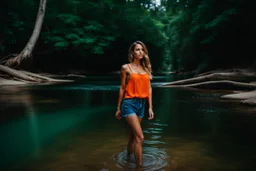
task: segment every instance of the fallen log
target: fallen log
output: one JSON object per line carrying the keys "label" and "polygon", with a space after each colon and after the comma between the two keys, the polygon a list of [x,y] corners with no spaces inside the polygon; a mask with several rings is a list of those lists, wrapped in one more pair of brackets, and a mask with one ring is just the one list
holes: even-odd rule
{"label": "fallen log", "polygon": [[222,70],[224,69],[220,70],[222,69],[214,70],[202,73],[197,75],[198,76],[196,77],[201,76],[217,73],[234,73],[242,75],[255,75],[255,70],[253,69],[248,68],[246,69],[232,68],[234,69],[228,69]]}
{"label": "fallen log", "polygon": [[[239,70],[227,72],[228,71],[222,71],[218,70],[220,71],[212,71],[205,73],[202,74],[196,77],[192,78],[165,83],[160,86],[165,87],[170,87],[174,88],[181,87],[194,88],[198,88],[209,89],[207,88],[215,89],[219,89],[224,90],[222,89],[233,90],[240,90],[234,92],[236,93],[221,96],[222,99],[231,99],[238,100],[243,104],[256,105],[256,83],[254,80],[256,79],[256,75],[255,71],[249,70]],[[241,92],[241,90],[252,90],[254,91]],[[213,72],[218,72],[216,73]],[[247,82],[244,81],[246,80]]]}
{"label": "fallen log", "polygon": [[241,99],[239,100],[251,98],[256,98],[256,91],[250,91],[248,92],[243,92],[231,94],[221,96],[222,99]]}
{"label": "fallen log", "polygon": [[223,89],[223,87],[225,87],[229,89],[235,89],[233,90],[239,89],[248,90],[252,90],[256,89],[256,84],[244,83],[233,81],[226,80],[223,80],[219,81],[207,81],[198,83],[190,84],[179,85],[173,84],[164,84],[160,86],[165,87],[186,87],[203,88],[208,88]]}
{"label": "fallen log", "polygon": [[231,80],[236,81],[241,80],[246,78],[244,77],[256,77],[255,73],[236,73],[228,72],[225,72],[221,73],[213,73],[206,75],[201,76],[187,79],[175,81],[167,83],[162,84],[162,86],[177,85],[187,84],[191,84],[206,81],[210,81],[215,80],[213,81],[224,80]]}
{"label": "fallen log", "polygon": [[0,78],[0,85],[22,85],[27,84],[23,81],[19,81],[13,80],[8,79]]}
{"label": "fallen log", "polygon": [[59,79],[55,79],[48,77],[33,73],[25,71],[20,71],[30,76],[43,80],[51,82],[70,82],[74,80],[67,80]]}
{"label": "fallen log", "polygon": [[[54,79],[37,74],[25,71],[19,70],[14,69],[7,66],[1,65],[0,66],[0,71],[13,77],[12,78],[8,80],[17,80],[21,82],[23,81],[23,82],[28,84],[29,83],[39,83],[56,82],[73,82],[73,80],[72,80]],[[6,78],[4,81],[2,78],[2,82],[6,82]],[[16,82],[11,82],[9,83],[13,84]],[[0,84],[1,86],[1,82]]]}
{"label": "fallen log", "polygon": [[225,95],[221,96],[222,99],[228,99],[241,100],[239,101],[243,104],[253,105],[256,105],[256,91],[254,90],[255,91],[243,92],[237,93]]}
{"label": "fallen log", "polygon": [[0,71],[10,74],[12,76],[28,81],[37,82],[37,80],[27,75],[16,70],[6,66],[2,65],[0,65]]}
{"label": "fallen log", "polygon": [[252,98],[251,98],[244,100],[241,101],[242,104],[252,105],[256,105],[256,97]]}

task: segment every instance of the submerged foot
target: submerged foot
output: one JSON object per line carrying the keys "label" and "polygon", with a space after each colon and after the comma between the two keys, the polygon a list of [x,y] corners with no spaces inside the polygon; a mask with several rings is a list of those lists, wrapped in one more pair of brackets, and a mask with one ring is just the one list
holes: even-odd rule
{"label": "submerged foot", "polygon": [[132,156],[133,154],[133,150],[131,150],[127,149],[127,156]]}
{"label": "submerged foot", "polygon": [[143,167],[142,164],[137,164],[136,167],[136,171],[140,171],[141,170],[142,171]]}
{"label": "submerged foot", "polygon": [[132,155],[133,153],[127,151],[127,155],[128,157],[132,157]]}

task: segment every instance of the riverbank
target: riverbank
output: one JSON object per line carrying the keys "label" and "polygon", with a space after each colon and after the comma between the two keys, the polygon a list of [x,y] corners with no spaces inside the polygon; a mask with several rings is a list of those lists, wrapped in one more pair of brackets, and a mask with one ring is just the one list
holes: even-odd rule
{"label": "riverbank", "polygon": [[[238,100],[242,104],[244,104],[256,106],[256,70],[251,68],[246,68],[240,69],[236,68],[236,69],[215,70],[199,74],[194,71],[192,73],[172,72],[160,73],[166,75],[189,75],[188,79],[182,79],[177,81],[167,82],[159,86],[172,88],[179,87],[183,88],[190,87],[198,89],[226,90],[231,91],[233,93],[225,94],[219,98],[224,99]],[[50,84],[53,84],[63,82],[72,82],[77,80],[86,78],[86,76],[82,74],[76,72],[75,74],[63,73],[38,73],[34,74],[30,73],[28,75],[34,76],[34,75],[38,76],[39,74],[40,78],[46,78],[49,80],[34,82],[25,80],[0,78],[0,86],[18,86]],[[116,72],[108,73],[110,75],[115,75],[119,74],[117,70]],[[29,72],[25,72],[26,74]]]}
{"label": "riverbank", "polygon": [[[44,77],[47,77],[53,79],[62,79],[57,82],[72,82],[78,79],[83,79],[87,77],[85,75],[75,74],[59,74],[43,73],[37,73],[40,75]],[[22,81],[9,79],[3,78],[0,77],[0,86],[8,86],[23,85],[27,85],[44,84],[40,82],[27,82],[23,80]]]}
{"label": "riverbank", "polygon": [[35,73],[27,71],[20,69],[15,69],[8,66],[2,65],[0,63],[0,76],[1,82],[0,86],[3,85],[18,85],[25,84],[23,85],[29,84],[27,85],[36,84],[48,84],[64,82],[72,82],[75,80],[67,79],[57,79],[49,77],[39,73]]}
{"label": "riverbank", "polygon": [[0,86],[13,85],[25,85],[26,83],[21,81],[13,80],[6,79],[2,78],[0,78]]}
{"label": "riverbank", "polygon": [[77,79],[85,78],[85,75],[73,74],[74,73],[62,74],[40,73],[35,73],[19,69],[15,69],[4,65],[0,65],[0,86],[6,86],[13,85],[11,86],[20,85],[30,85],[47,84],[51,84],[63,82],[72,82],[76,80]]}
{"label": "riverbank", "polygon": [[251,105],[256,106],[256,70],[253,68],[237,68],[233,69],[215,70],[196,75],[194,77],[186,79],[171,82],[162,84],[161,87],[178,88],[176,87],[185,88],[207,89],[224,90],[233,90],[233,93],[223,95],[219,98],[224,99],[239,100],[241,104]]}
{"label": "riverbank", "polygon": [[255,91],[241,92],[234,92],[233,94],[229,94],[221,96],[222,99],[228,99],[239,100],[241,104],[251,105],[256,106],[256,91],[254,90]]}

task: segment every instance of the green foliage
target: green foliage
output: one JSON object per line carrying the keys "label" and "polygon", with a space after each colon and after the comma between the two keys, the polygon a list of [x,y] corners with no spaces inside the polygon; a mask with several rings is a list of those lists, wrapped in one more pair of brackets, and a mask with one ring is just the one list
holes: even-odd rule
{"label": "green foliage", "polygon": [[215,31],[214,33],[212,33],[209,37],[205,37],[207,38],[203,40],[199,43],[204,44],[209,44],[213,41],[214,41],[217,35]]}
{"label": "green foliage", "polygon": [[190,30],[189,30],[191,34],[194,34],[202,29],[203,29],[203,25],[199,25],[198,23],[198,25],[194,25],[193,28],[192,26]]}
{"label": "green foliage", "polygon": [[81,18],[78,16],[71,14],[60,14],[56,17],[62,21],[60,22],[63,22],[65,24],[69,24],[75,26],[80,20],[81,22]]}
{"label": "green foliage", "polygon": [[91,52],[95,54],[104,54],[103,47],[99,46],[95,46],[93,47]]}
{"label": "green foliage", "polygon": [[[172,62],[172,65],[174,69],[182,68],[187,69],[199,68],[200,72],[208,68],[219,65],[225,66],[236,62],[240,59],[236,51],[240,51],[238,48],[246,46],[237,46],[237,36],[240,40],[245,38],[241,34],[245,33],[240,31],[245,29],[246,27],[239,23],[246,23],[243,16],[248,13],[246,7],[247,8],[253,4],[252,0],[248,2],[242,2],[238,0],[227,1],[213,0],[199,0],[197,1],[188,1],[189,6],[186,10],[179,7],[181,5],[171,5],[173,1],[168,1],[165,5],[169,13],[170,19],[165,33],[170,37],[168,48],[170,53],[169,58]],[[236,60],[234,60],[234,56],[236,56]],[[253,30],[254,27],[248,30]],[[185,3],[183,1],[179,4]],[[252,18],[252,16],[246,16]],[[250,57],[246,58],[250,60]]]}
{"label": "green foliage", "polygon": [[193,12],[191,18],[192,16],[192,23],[191,21],[192,27],[190,29],[190,33],[193,34],[195,34],[203,29],[204,29],[204,25],[203,23],[206,17],[202,15],[202,13],[206,13],[210,11],[211,11],[211,6],[210,6],[211,4],[206,3],[208,2],[202,1],[197,7],[195,12]]}
{"label": "green foliage", "polygon": [[57,42],[54,44],[55,48],[59,49],[57,50],[62,50],[66,49],[69,45],[69,43],[68,42],[64,40],[65,41],[61,41]]}
{"label": "green foliage", "polygon": [[[161,46],[162,46],[167,42],[168,38],[164,32],[163,33],[164,24],[159,21],[157,21],[148,16],[149,17],[142,17],[140,20],[140,22],[143,26],[144,27],[137,30],[136,31],[138,35],[144,34],[147,35],[151,35],[149,36],[145,36],[145,38],[144,38],[146,41],[151,43],[158,47]],[[162,41],[159,41],[160,40]]]}
{"label": "green foliage", "polygon": [[0,32],[1,54],[3,56],[5,56],[9,54],[14,52],[16,53],[21,50],[22,50],[24,44],[27,42],[32,30],[36,16],[37,6],[38,5],[36,1],[32,0],[8,0],[10,1],[5,1],[1,2],[0,11],[0,22],[1,20],[0,28]]}
{"label": "green foliage", "polygon": [[236,9],[232,8],[233,9],[229,9],[223,12],[214,19],[205,25],[205,29],[211,29],[215,27],[215,28],[217,27],[225,21],[228,21],[231,16],[237,14],[237,13]]}
{"label": "green foliage", "polygon": [[172,64],[172,69],[175,69],[173,70],[184,68],[184,60],[185,62],[188,57],[190,60],[190,50],[189,46],[191,46],[191,43],[190,38],[187,37],[189,33],[187,27],[186,28],[189,18],[186,16],[188,15],[186,11],[177,11],[177,13],[176,14],[172,14],[168,23],[167,31],[166,31],[169,37],[169,42],[168,46],[170,53],[170,60]]}
{"label": "green foliage", "polygon": [[79,35],[78,35],[74,33],[70,33],[68,34],[64,37],[68,40],[72,40],[70,41],[74,40],[78,40],[80,38]]}
{"label": "green foliage", "polygon": [[11,12],[9,12],[8,15],[9,19],[10,19],[7,25],[4,25],[4,28],[3,28],[6,33],[5,35],[5,39],[11,44],[15,44],[16,42],[17,36],[16,38],[17,34],[20,34],[23,30],[24,32],[24,27],[25,25],[23,21],[19,19],[21,18],[20,17],[17,13]]}
{"label": "green foliage", "polygon": [[89,22],[89,24],[84,27],[84,30],[87,32],[94,32],[92,31],[96,32],[99,31],[103,31],[102,28],[103,30],[103,25],[101,25],[101,24],[94,21],[95,22]]}
{"label": "green foliage", "polygon": [[[115,61],[119,64],[126,62],[127,51],[130,44],[137,40],[141,40],[148,46],[151,60],[154,71],[158,68],[167,70],[194,69],[199,68],[200,72],[220,63],[226,64],[233,60],[239,53],[244,56],[243,52],[254,52],[252,36],[253,38],[256,28],[252,26],[253,20],[256,16],[253,12],[253,0],[244,1],[236,0],[225,1],[219,0],[167,0],[161,0],[161,6],[156,6],[155,1],[149,0],[128,1],[118,0],[48,0],[45,19],[36,50],[41,51],[45,51],[45,48],[54,49],[45,52],[53,53],[62,57],[64,55],[69,56],[64,60],[68,63],[78,56],[81,63],[94,63],[98,65],[103,65],[109,61]],[[1,43],[0,50],[4,56],[10,53],[20,51],[27,42],[33,30],[39,2],[34,0],[10,0],[1,2],[0,11],[0,20],[4,23],[0,25]],[[239,61],[239,56],[235,58]]]}
{"label": "green foliage", "polygon": [[[100,54],[104,54],[104,50],[108,48],[109,44],[115,40],[115,37],[110,35],[104,28],[104,26],[97,21],[83,21],[80,17],[70,14],[59,14],[57,18],[61,19],[62,24],[64,28],[56,28],[52,30],[52,32],[43,33],[42,36],[46,44],[47,43],[51,43],[56,49],[58,51],[68,50],[70,48],[81,48],[88,51],[88,49],[90,53],[99,55]],[[79,29],[77,26],[78,24],[80,27]]]}

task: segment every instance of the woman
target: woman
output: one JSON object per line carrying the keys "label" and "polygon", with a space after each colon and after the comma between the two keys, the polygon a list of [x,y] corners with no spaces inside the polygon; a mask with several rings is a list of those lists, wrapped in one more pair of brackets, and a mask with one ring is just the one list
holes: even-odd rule
{"label": "woman", "polygon": [[126,64],[121,67],[121,83],[119,93],[118,103],[117,107],[116,116],[117,119],[125,118],[130,128],[129,133],[129,139],[127,147],[127,152],[129,156],[133,151],[136,159],[137,166],[142,166],[142,145],[144,138],[141,126],[140,124],[144,115],[145,102],[148,101],[149,110],[148,108],[149,116],[149,120],[154,119],[154,114],[152,108],[152,90],[150,80],[152,77],[151,73],[152,73],[150,61],[148,56],[148,52],[146,47],[141,41],[136,41],[130,46],[128,55],[130,63]]}

